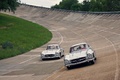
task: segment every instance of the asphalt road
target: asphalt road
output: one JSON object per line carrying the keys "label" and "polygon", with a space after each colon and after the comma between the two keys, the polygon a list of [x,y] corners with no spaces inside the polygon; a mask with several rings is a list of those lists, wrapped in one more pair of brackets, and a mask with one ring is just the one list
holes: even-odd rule
{"label": "asphalt road", "polygon": [[65,55],[68,54],[70,46],[74,45],[74,44],[82,42],[86,42],[92,46],[92,47],[96,52],[97,60],[95,64],[93,65],[89,65],[85,64],[74,67],[70,70],[67,70],[64,66],[63,59],[59,59],[42,61],[40,59],[40,52],[44,50],[45,49],[47,44],[39,48],[32,50],[31,51],[21,55],[7,59],[1,60],[0,63],[0,80],[51,80],[120,80],[120,54],[119,56],[120,50],[120,14],[103,14],[99,15],[93,14],[86,14],[70,12],[59,11],[53,10],[49,10],[42,8],[37,8],[26,6],[20,6],[16,12],[16,14],[8,13],[8,14],[23,18],[42,25],[49,29],[53,34],[53,38],[52,39],[48,44],[53,43],[58,43],[63,47],[65,51]]}

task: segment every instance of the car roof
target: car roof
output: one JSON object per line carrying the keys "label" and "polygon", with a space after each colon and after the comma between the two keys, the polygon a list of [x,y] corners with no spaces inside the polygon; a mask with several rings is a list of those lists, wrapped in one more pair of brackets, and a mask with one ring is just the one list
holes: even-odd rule
{"label": "car roof", "polygon": [[88,44],[85,42],[81,43],[80,43],[70,46],[72,47],[83,44]]}

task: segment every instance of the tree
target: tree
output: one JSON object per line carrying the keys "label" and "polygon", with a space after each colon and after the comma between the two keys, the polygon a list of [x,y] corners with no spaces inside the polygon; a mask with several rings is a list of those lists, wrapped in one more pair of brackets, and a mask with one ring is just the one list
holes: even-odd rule
{"label": "tree", "polygon": [[8,10],[13,12],[14,13],[16,9],[19,5],[20,0],[0,0],[0,11],[7,11]]}
{"label": "tree", "polygon": [[84,0],[82,6],[82,11],[89,11],[90,9],[90,4],[89,0]]}
{"label": "tree", "polygon": [[78,0],[62,0],[61,4],[60,2],[60,7],[63,9],[71,10],[72,5],[77,4],[78,4]]}
{"label": "tree", "polygon": [[88,11],[120,11],[120,0],[90,0],[90,10]]}
{"label": "tree", "polygon": [[102,0],[96,0],[98,1],[94,0],[91,0],[90,3],[90,11],[103,11],[104,10],[103,5],[103,4]]}
{"label": "tree", "polygon": [[[63,0],[58,4],[60,5],[55,5],[50,8],[58,8],[56,9],[60,8],[61,9],[71,10],[72,6],[76,4],[78,4],[78,0]],[[59,6],[60,7],[58,7],[58,6]]]}
{"label": "tree", "polygon": [[51,7],[53,9],[60,9],[60,6],[57,4]]}
{"label": "tree", "polygon": [[63,0],[58,4],[60,5],[56,5],[52,7],[59,9],[57,8],[62,9],[71,10],[80,11],[78,10],[85,11],[120,11],[120,0],[83,0],[83,2],[82,3],[78,3],[78,0]]}
{"label": "tree", "polygon": [[71,10],[78,11],[80,11],[82,7],[82,4],[78,3],[79,4],[74,4],[71,6]]}
{"label": "tree", "polygon": [[108,11],[120,11],[120,0],[106,0],[107,10]]}

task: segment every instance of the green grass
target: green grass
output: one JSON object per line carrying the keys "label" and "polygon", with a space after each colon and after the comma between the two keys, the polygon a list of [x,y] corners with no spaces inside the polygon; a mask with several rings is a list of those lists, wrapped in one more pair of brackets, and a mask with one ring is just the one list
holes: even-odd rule
{"label": "green grass", "polygon": [[18,18],[4,14],[1,14],[0,12],[0,59],[2,59],[12,57],[26,52],[31,50],[32,49],[39,47],[51,40],[52,36],[52,33],[50,31],[43,27],[35,23]]}

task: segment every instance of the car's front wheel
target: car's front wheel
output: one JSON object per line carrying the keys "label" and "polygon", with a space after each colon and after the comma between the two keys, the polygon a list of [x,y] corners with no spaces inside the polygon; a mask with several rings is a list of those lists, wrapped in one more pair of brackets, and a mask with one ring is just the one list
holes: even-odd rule
{"label": "car's front wheel", "polygon": [[60,52],[59,54],[59,58],[60,60],[62,56]]}
{"label": "car's front wheel", "polygon": [[68,70],[71,69],[71,66],[66,66],[66,67]]}
{"label": "car's front wheel", "polygon": [[45,60],[41,58],[40,60],[42,61]]}
{"label": "car's front wheel", "polygon": [[90,64],[95,64],[95,60],[94,58],[91,62],[90,60]]}

